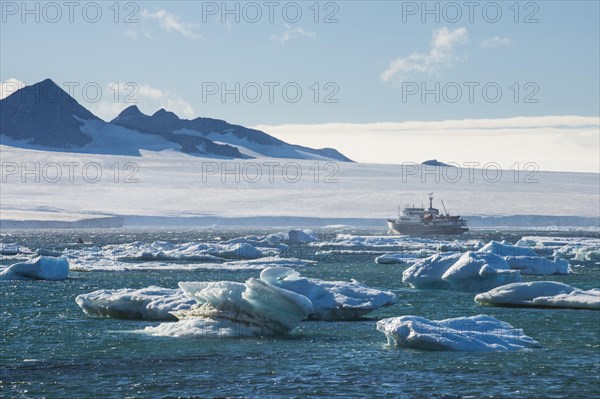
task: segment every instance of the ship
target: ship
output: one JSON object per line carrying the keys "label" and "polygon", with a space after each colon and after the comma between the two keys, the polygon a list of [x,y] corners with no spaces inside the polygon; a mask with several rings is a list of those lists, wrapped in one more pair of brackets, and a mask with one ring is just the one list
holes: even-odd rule
{"label": "ship", "polygon": [[400,215],[400,211],[397,219],[387,219],[387,223],[391,233],[406,235],[446,235],[461,234],[469,231],[466,220],[458,216],[452,216],[447,212],[443,201],[444,214],[440,214],[439,210],[433,207],[433,193],[429,193],[429,208],[426,209],[422,207],[406,206]]}

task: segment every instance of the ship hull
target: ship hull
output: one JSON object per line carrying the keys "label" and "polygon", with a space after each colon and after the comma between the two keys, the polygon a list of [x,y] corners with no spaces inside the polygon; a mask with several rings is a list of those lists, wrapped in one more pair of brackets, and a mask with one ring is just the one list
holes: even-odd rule
{"label": "ship hull", "polygon": [[388,227],[393,233],[404,235],[453,235],[462,234],[470,230],[467,227],[459,225],[440,225],[433,223],[428,224],[424,223],[398,223],[393,220],[387,220]]}

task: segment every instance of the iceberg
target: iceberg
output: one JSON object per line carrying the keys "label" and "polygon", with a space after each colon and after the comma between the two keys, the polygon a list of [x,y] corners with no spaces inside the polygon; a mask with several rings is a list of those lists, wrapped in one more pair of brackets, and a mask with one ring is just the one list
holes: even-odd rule
{"label": "iceberg", "polygon": [[414,288],[427,289],[445,289],[449,288],[449,283],[441,279],[444,274],[461,256],[460,254],[441,255],[437,254],[421,260],[417,262],[403,272],[402,281]]}
{"label": "iceberg", "polygon": [[49,257],[41,256],[26,262],[16,263],[6,268],[0,272],[0,280],[63,280],[68,278],[69,270],[69,264],[66,258]]}
{"label": "iceberg", "polygon": [[540,236],[524,236],[516,243],[519,245],[532,247],[538,252],[557,257],[567,258],[579,262],[596,262],[600,261],[600,239],[589,237],[562,237]]}
{"label": "iceberg", "polygon": [[427,289],[450,289],[464,291],[484,291],[494,287],[521,280],[519,270],[511,270],[506,260],[502,257],[491,253],[468,251],[463,254],[435,255],[419,261],[404,271],[402,281],[414,288]]}
{"label": "iceberg", "polygon": [[307,318],[313,311],[312,303],[308,298],[290,291],[276,287],[256,278],[251,278],[245,283],[240,283],[227,281],[209,282],[180,282],[179,286],[187,296],[193,298],[196,304],[187,310],[180,310],[172,313],[180,320],[176,323],[165,323],[143,329],[146,333],[159,336],[186,337],[192,336],[217,337],[252,336],[266,334],[281,334],[289,332],[301,321]]}
{"label": "iceberg", "polygon": [[287,235],[288,242],[299,242],[297,243],[303,242],[305,243],[318,241],[317,237],[312,230],[290,230]]}
{"label": "iceberg", "polygon": [[375,258],[375,263],[380,264],[399,264],[406,265],[409,258],[407,254],[403,253],[386,253]]}
{"label": "iceberg", "polygon": [[526,247],[507,244],[504,242],[491,241],[483,247],[478,251],[490,253],[502,256],[539,256],[530,248]]}
{"label": "iceberg", "polygon": [[515,328],[510,324],[486,315],[479,315],[471,317],[464,317],[435,321],[416,316],[404,316],[380,320],[377,324],[376,329],[385,334],[389,347],[399,347],[430,350],[474,351],[483,352],[514,351],[530,348],[537,348],[542,347],[538,342],[524,334],[523,330]]}
{"label": "iceberg", "polygon": [[35,252],[36,255],[39,256],[58,257],[59,257],[63,256],[64,251],[57,251],[49,249],[43,248],[38,248]]}
{"label": "iceberg", "polygon": [[19,244],[13,243],[0,243],[0,255],[7,256],[13,256],[24,253],[30,253],[30,250],[27,248],[22,248]]}
{"label": "iceberg", "polygon": [[475,301],[480,304],[500,306],[513,306],[536,307],[588,309],[600,310],[600,289],[582,290],[563,283],[551,281],[536,281],[532,282],[515,283],[501,286],[475,296]]}
{"label": "iceberg", "polygon": [[534,256],[506,256],[505,258],[511,268],[515,270],[519,270],[522,275],[548,275],[557,274],[564,275],[572,273],[568,260],[555,257],[554,262],[544,257]]}
{"label": "iceberg", "polygon": [[500,256],[490,253],[486,253],[469,251],[463,254],[442,276],[442,280],[446,281],[451,289],[463,291],[484,291],[499,286],[514,282],[521,281],[520,271],[510,269],[507,261]]}
{"label": "iceberg", "polygon": [[394,292],[379,290],[367,287],[354,280],[350,282],[338,281],[327,281],[303,277],[299,273],[292,269],[284,267],[271,267],[263,270],[260,275],[260,279],[270,284],[302,295],[308,298],[312,303],[314,310],[310,315],[308,319],[317,320],[352,320],[357,319],[381,307],[391,305],[396,301]]}
{"label": "iceberg", "polygon": [[192,307],[197,302],[184,294],[182,290],[151,286],[143,289],[133,289],[99,290],[77,296],[75,301],[85,313],[91,316],[111,317],[121,319],[156,320],[169,320],[174,321],[178,319],[170,312],[186,310]]}

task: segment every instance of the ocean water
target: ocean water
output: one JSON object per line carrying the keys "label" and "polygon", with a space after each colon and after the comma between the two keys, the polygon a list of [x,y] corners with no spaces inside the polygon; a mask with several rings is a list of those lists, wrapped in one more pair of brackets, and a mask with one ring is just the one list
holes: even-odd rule
{"label": "ocean water", "polygon": [[[154,285],[175,288],[179,281],[245,280],[259,275],[259,270],[235,270],[71,272],[67,281],[0,281],[0,397],[13,398],[45,397],[50,398],[270,397],[301,398],[309,397],[416,398],[600,398],[600,311],[480,307],[473,301],[474,293],[411,289],[400,281],[405,266],[374,264],[374,253],[394,248],[355,247],[352,253],[331,253],[315,255],[315,251],[338,249],[334,243],[320,247],[303,244],[292,245],[283,255],[315,260],[315,264],[298,269],[302,275],[324,279],[347,280],[354,278],[369,286],[395,291],[399,300],[396,304],[371,313],[368,318],[353,322],[304,322],[288,335],[247,338],[193,338],[152,337],[140,332],[146,326],[160,324],[153,322],[88,317],[83,313],[74,300],[77,295],[104,288],[138,288]],[[403,315],[417,315],[432,319],[439,319],[487,314],[510,323],[541,343],[544,348],[507,353],[436,352],[388,348],[384,335],[375,329],[376,319]],[[267,233],[263,231],[135,230],[96,231],[18,231],[2,234],[2,243],[18,243],[29,248],[78,248],[89,244],[77,244],[79,238],[99,246],[119,243],[165,241],[176,243],[195,241],[207,242]],[[587,289],[600,286],[600,264],[596,261],[571,262],[576,274],[566,276],[524,277],[525,281],[554,280]],[[514,243],[523,235],[534,235],[600,238],[597,232],[557,231],[474,231],[460,240],[506,240]],[[336,234],[320,232],[321,241],[331,240]],[[1,265],[14,263],[15,259],[3,256]],[[383,232],[351,232],[355,234],[379,234]]]}

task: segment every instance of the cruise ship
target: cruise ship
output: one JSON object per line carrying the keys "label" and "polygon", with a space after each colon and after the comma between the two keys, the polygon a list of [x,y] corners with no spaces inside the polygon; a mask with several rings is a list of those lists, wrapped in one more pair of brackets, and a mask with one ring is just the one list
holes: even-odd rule
{"label": "cruise ship", "polygon": [[443,201],[441,202],[444,209],[444,214],[440,214],[439,210],[433,207],[433,193],[429,193],[429,208],[412,207],[406,206],[397,219],[388,219],[387,223],[391,233],[407,235],[442,235],[461,234],[468,231],[466,220],[458,216],[451,216],[446,210]]}

